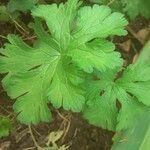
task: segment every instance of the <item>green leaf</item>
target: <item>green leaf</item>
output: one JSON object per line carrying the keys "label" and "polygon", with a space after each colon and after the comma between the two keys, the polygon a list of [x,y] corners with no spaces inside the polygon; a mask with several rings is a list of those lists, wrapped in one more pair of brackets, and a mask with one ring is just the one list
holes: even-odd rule
{"label": "green leaf", "polygon": [[150,64],[146,64],[138,65],[135,64],[128,67],[125,71],[121,79],[118,80],[117,83],[118,84],[122,87],[129,93],[133,95],[141,102],[146,105],[150,106],[149,95],[150,97],[150,79],[149,75],[150,71]]}
{"label": "green leaf", "polygon": [[149,141],[150,137],[150,114],[149,116],[150,111],[148,110],[146,110],[144,114],[140,117],[139,117],[138,121],[131,126],[126,130],[120,132],[116,134],[114,138],[115,142],[112,147],[112,150],[135,150],[139,149],[142,150],[149,150],[150,145]]}
{"label": "green leaf", "polygon": [[77,10],[79,3],[78,5],[78,0],[73,0],[75,1],[69,0],[68,1],[64,6],[64,4],[60,4],[58,7],[56,4],[48,5],[40,5],[34,9],[32,11],[32,15],[38,17],[44,18],[51,33],[54,38],[58,41],[62,48],[61,50],[65,50],[68,45],[70,41],[71,36],[70,35],[71,29],[73,22],[73,20],[76,15]]}
{"label": "green leaf", "polygon": [[[60,57],[60,53],[56,51],[51,47],[54,44],[48,45],[42,42],[38,47],[33,48],[26,45],[20,41],[21,40],[14,36],[9,36],[9,41],[10,39],[11,44],[7,44],[5,51],[2,50],[5,56],[0,59],[4,61],[1,65],[2,71],[4,73],[9,71],[9,73],[3,81],[3,86],[7,91],[8,95],[12,98],[18,98],[14,106],[14,110],[19,113],[18,117],[20,121],[26,124],[34,123],[35,124],[41,121],[50,121],[51,117],[47,104],[48,102],[48,96],[51,101],[57,108],[63,106],[66,110],[70,109],[74,111],[80,111],[84,102],[84,97],[78,93],[79,89],[77,91],[76,89],[69,80],[71,78],[70,74],[66,74],[65,62],[63,67],[61,64]],[[57,100],[60,105],[56,106]],[[64,94],[64,92],[64,86],[66,90]],[[69,63],[67,61],[66,67]],[[60,85],[60,88],[56,87]],[[49,39],[49,43],[51,42]]]}
{"label": "green leaf", "polygon": [[[99,86],[102,83],[95,82],[91,84],[87,95],[88,102],[86,107],[85,108],[83,113],[83,117],[88,120],[90,124],[110,130],[115,131],[116,126],[117,122],[117,114],[116,101],[115,96],[111,87],[112,86],[109,86],[103,91],[100,91]],[[100,94],[100,92],[104,92],[105,93],[101,96],[99,96]],[[106,93],[105,91],[106,89]]]}
{"label": "green leaf", "polygon": [[114,92],[114,85],[113,81],[116,70],[107,70],[107,71],[99,73],[96,73],[99,78],[100,76],[101,80],[93,81],[92,82],[88,81],[86,86],[87,88],[86,96],[87,102],[83,112],[83,117],[89,121],[89,123],[102,128],[114,131],[116,130],[117,120],[118,110],[116,106],[116,96]]}
{"label": "green leaf", "polygon": [[39,0],[10,0],[7,7],[8,11],[12,12],[11,13],[17,10],[22,11],[26,11],[31,9],[38,1]]}
{"label": "green leaf", "polygon": [[145,110],[150,109],[149,104],[149,93],[148,95],[150,88],[150,78],[148,75],[150,72],[150,67],[147,63],[147,65],[139,65],[133,64],[135,65],[130,65],[123,73],[122,77],[120,79],[116,80],[116,85],[117,85],[115,89],[117,97],[117,98],[121,104],[121,108],[119,112],[117,130],[125,129],[129,127],[133,124],[138,120],[138,116],[142,115]]}
{"label": "green leaf", "polygon": [[[48,39],[50,44],[49,46],[46,42],[47,41],[41,41],[39,45],[34,47],[33,48],[23,42],[21,39],[14,35],[10,35],[9,34],[8,39],[10,43],[5,45],[6,48],[5,49],[1,48],[0,51],[5,57],[0,57],[1,58],[0,63],[0,71],[3,73],[5,73],[9,71],[12,72],[22,72],[27,71],[37,66],[42,65],[46,65],[50,63],[52,63],[58,60],[60,56],[60,53],[55,50],[57,48],[53,46],[55,46],[56,45],[54,40],[51,38]],[[29,60],[26,62],[27,58]],[[52,44],[54,43],[55,45]],[[53,47],[51,47],[52,45]]]}
{"label": "green leaf", "polygon": [[144,48],[141,54],[135,64],[129,66],[123,73],[122,77],[116,81],[118,88],[116,88],[117,97],[121,100],[122,107],[119,114],[118,119],[119,125],[118,123],[117,130],[125,129],[123,128],[131,127],[138,119],[144,112],[150,110],[150,104],[149,100],[150,94],[150,76],[149,78],[150,70],[150,65],[148,57],[149,55],[147,54],[149,50],[149,42]]}
{"label": "green leaf", "polygon": [[80,8],[77,15],[79,15],[78,16],[76,20],[76,29],[74,33],[73,31],[73,36],[75,39],[74,43],[82,44],[93,39],[94,38],[105,38],[112,35],[125,35],[128,33],[122,28],[127,25],[128,22],[127,21],[124,17],[124,15],[120,13],[111,13],[111,9],[109,7],[105,6],[100,6],[95,4],[93,7],[88,6]]}
{"label": "green leaf", "polygon": [[[52,103],[54,107],[59,108],[62,106],[63,106],[63,108],[67,110],[71,110],[75,112],[79,112],[81,111],[83,106],[85,102],[84,93],[79,87],[75,86],[70,82],[71,81],[70,74],[65,72],[64,71],[64,67],[62,66],[60,66],[58,70],[53,79],[53,81],[49,90],[50,92],[48,94],[49,98]],[[74,74],[73,78],[72,79],[76,80],[76,84],[82,82],[82,79],[78,76]],[[70,81],[69,80],[67,79],[70,79]]]}
{"label": "green leaf", "polygon": [[117,121],[118,123],[116,127],[117,132],[118,131],[121,131],[123,129],[127,129],[134,125],[139,120],[138,118],[143,115],[143,114],[146,110],[150,110],[150,107],[144,105],[138,102],[137,99],[134,98],[127,94],[125,90],[120,87],[121,88],[118,88],[116,92],[117,98],[120,102],[121,103],[121,107],[117,117]]}
{"label": "green leaf", "polygon": [[[124,71],[122,76],[118,79],[116,81],[116,70],[106,70],[106,72],[104,72],[97,74],[99,78],[99,80],[94,82],[97,82],[96,85],[90,85],[90,82],[89,85],[90,89],[87,89],[87,95],[92,95],[86,97],[87,101],[87,105],[84,110],[83,113],[85,118],[92,124],[111,130],[115,130],[115,126],[117,131],[119,131],[127,128],[137,121],[138,116],[142,115],[145,110],[149,110],[150,109],[149,105],[150,89],[150,76],[149,78],[150,71],[150,67],[147,63],[147,65],[140,65],[134,64],[136,65],[131,65]],[[107,123],[109,118],[109,124],[105,124],[106,121]],[[119,106],[115,105],[119,103]],[[113,121],[117,119],[117,121]],[[95,102],[95,105],[91,105],[94,104]],[[104,104],[101,103],[103,102]]]}
{"label": "green leaf", "polygon": [[[55,51],[49,46],[45,44],[42,43],[42,47],[34,48],[32,48],[27,45],[21,41],[22,40],[15,36],[9,36],[8,40],[12,43],[11,44],[7,44],[5,51],[2,52],[6,56],[1,58],[2,66],[0,65],[3,73],[8,72],[10,72],[9,73],[3,81],[3,85],[8,94],[11,98],[17,98],[17,100],[14,106],[15,111],[19,113],[18,118],[19,118],[21,122],[28,124],[29,123],[38,123],[39,121],[40,120],[45,121],[49,121],[51,118],[50,112],[49,112],[47,104],[48,103],[46,93],[48,87],[51,80],[52,75],[55,68],[59,59],[59,54]],[[38,66],[42,66],[35,69],[33,68]],[[49,55],[47,55],[48,50],[49,51]]]}
{"label": "green leaf", "polygon": [[[123,28],[123,26],[127,25],[127,21],[124,19],[122,14],[118,13],[111,13],[111,10],[106,6],[101,6],[95,5],[92,7],[88,7],[90,6],[84,7],[79,9],[77,16],[76,22],[75,31],[72,32],[73,36],[73,38],[71,41],[70,51],[69,51],[68,55],[72,57],[72,59],[78,66],[84,70],[84,71],[89,73],[93,71],[94,68],[99,70],[101,71],[106,69],[107,68],[113,68],[122,65],[122,61],[119,54],[117,52],[113,52],[115,48],[113,44],[101,38],[105,38],[111,35],[122,35],[126,34],[126,32]],[[90,41],[95,38],[100,38],[91,42]],[[115,22],[117,18],[119,21]],[[110,61],[112,65],[111,67],[110,65]],[[112,61],[115,60],[117,61]]]}
{"label": "green leaf", "polygon": [[[73,61],[79,65],[85,72],[89,72],[89,73],[93,72],[93,68],[94,68],[101,71],[105,71],[106,68],[114,68],[118,66],[122,66],[122,58],[121,60],[120,55],[118,52],[114,52],[115,47],[112,43],[102,39],[98,39],[77,48],[69,52],[69,56],[71,56]],[[111,62],[111,66],[110,64]],[[114,60],[116,61],[113,61]]]}
{"label": "green leaf", "polygon": [[12,125],[9,119],[5,117],[0,117],[0,138],[3,137],[8,136],[10,132],[12,129]]}
{"label": "green leaf", "polygon": [[[114,51],[114,45],[104,39],[100,39],[94,40],[95,38],[101,37],[107,37],[110,35],[123,35],[125,32],[124,27],[127,23],[127,22],[120,13],[115,13],[111,14],[110,8],[104,6],[84,7],[79,10],[80,3],[77,1],[68,0],[68,2],[57,6],[56,4],[48,5],[39,5],[32,10],[32,16],[40,17],[45,20],[48,27],[48,31],[45,31],[41,23],[35,18],[35,24],[31,25],[34,29],[37,35],[37,39],[33,46],[29,46],[18,37],[13,35],[9,35],[8,38],[9,43],[5,44],[5,48],[0,49],[1,54],[0,57],[0,73],[7,73],[6,77],[2,81],[4,88],[12,99],[16,99],[13,109],[18,113],[18,118],[22,123],[29,124],[36,124],[42,121],[47,122],[51,120],[51,114],[47,105],[51,102],[54,107],[58,108],[62,107],[67,110],[71,110],[75,112],[81,112],[85,103],[85,98],[84,96],[85,92],[82,84],[86,73],[84,71],[90,72],[94,68],[100,70],[104,70],[108,67],[111,68],[120,66],[122,62],[118,53]],[[84,42],[80,39],[76,38],[80,25],[81,21],[85,21],[81,23],[85,25],[83,31],[87,30],[86,24],[95,22],[96,29],[100,28],[98,37],[93,33],[86,35],[89,39]],[[88,49],[88,55],[91,66],[87,63],[86,58],[82,58],[85,65],[80,61],[73,60],[78,57],[78,53],[84,56],[85,54],[79,49],[86,46]],[[83,10],[87,13],[86,10],[87,8],[100,19],[99,20],[95,19],[91,22],[86,16],[86,20],[82,20]],[[110,29],[106,31],[105,36],[102,32],[109,23],[113,23]],[[71,54],[78,49],[79,52]],[[94,55],[91,53],[95,50]],[[89,40],[93,40],[93,42],[89,42]],[[114,63],[114,58],[117,61]],[[82,56],[78,59],[81,60]],[[87,33],[83,33],[84,36]]]}

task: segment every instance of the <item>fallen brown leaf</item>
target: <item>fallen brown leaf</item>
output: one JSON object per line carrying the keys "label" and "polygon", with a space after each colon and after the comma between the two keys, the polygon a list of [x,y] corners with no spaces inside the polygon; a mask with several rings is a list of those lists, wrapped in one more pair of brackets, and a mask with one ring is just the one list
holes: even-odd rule
{"label": "fallen brown leaf", "polygon": [[140,40],[141,42],[142,40],[143,45],[147,40],[148,36],[150,33],[150,28],[146,28],[139,30],[137,33],[137,35]]}

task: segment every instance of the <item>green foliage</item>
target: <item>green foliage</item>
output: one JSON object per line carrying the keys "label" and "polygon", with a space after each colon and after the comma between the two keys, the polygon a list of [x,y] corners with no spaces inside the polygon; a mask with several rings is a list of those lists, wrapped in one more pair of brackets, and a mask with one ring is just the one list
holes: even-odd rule
{"label": "green foliage", "polygon": [[[114,130],[120,131],[120,130],[129,128],[134,125],[138,121],[141,116],[150,110],[150,99],[149,101],[150,93],[150,63],[149,61],[150,57],[149,52],[150,54],[150,42],[148,42],[143,49],[138,59],[135,64],[129,66],[125,69],[121,70],[121,68],[117,70],[106,70],[106,72],[97,72],[93,73],[98,77],[98,80],[91,81],[91,78],[87,83],[87,93],[86,95],[87,103],[83,113],[84,117],[89,120],[91,124],[111,130],[116,131]],[[117,73],[119,70],[119,77]]]}
{"label": "green foliage", "polygon": [[[75,112],[82,112],[84,117],[89,123],[99,127],[117,132],[112,150],[141,149],[148,150],[150,146],[149,144],[150,132],[150,119],[149,115],[150,109],[150,61],[150,41],[145,47],[142,53],[136,63],[132,64],[125,68],[122,67],[123,61],[120,54],[115,51],[115,46],[112,42],[108,41],[108,37],[116,35],[121,36],[127,33],[123,28],[128,24],[123,15],[114,11],[126,12],[132,19],[139,15],[149,18],[150,16],[149,5],[150,7],[150,1],[146,0],[117,0],[113,1],[107,0],[91,0],[92,3],[105,4],[100,6],[96,4],[92,6],[87,6],[81,7],[81,2],[78,0],[69,0],[65,3],[48,5],[36,5],[38,0],[10,0],[7,10],[5,6],[0,6],[0,21],[5,21],[9,20],[10,12],[23,11],[31,10],[31,13],[34,18],[34,22],[31,27],[33,28],[37,36],[37,40],[30,46],[24,42],[21,38],[15,35],[8,35],[8,41],[3,48],[0,48],[0,73],[6,75],[2,81],[3,87],[11,98],[16,100],[13,106],[14,111],[15,111],[20,122],[28,125],[33,124],[37,124],[40,122],[48,122],[52,120],[52,115],[48,104],[52,104],[53,108],[61,108]],[[0,117],[0,138],[8,136],[12,129],[12,124],[9,118]],[[49,136],[46,149],[55,149],[64,150],[69,147],[63,145],[59,148],[55,142],[62,136],[61,132],[56,133],[52,132]],[[45,21],[48,29],[46,30],[41,22]]]}
{"label": "green foliage", "polygon": [[[114,131],[118,131],[132,127],[137,123],[138,124],[141,117],[145,112],[149,112],[150,108],[150,103],[149,99],[150,95],[150,76],[149,78],[150,70],[150,64],[149,60],[150,56],[150,42],[148,42],[143,49],[136,63],[126,68],[121,71],[121,69],[117,70],[106,70],[106,72],[99,73],[95,73],[99,80],[95,80],[91,81],[91,79],[88,81],[87,92],[86,96],[87,102],[86,106],[83,112],[83,116],[92,124],[101,127]],[[117,75],[118,70],[121,74],[121,77]]]}
{"label": "green foliage", "polygon": [[[2,80],[3,87],[11,98],[16,100],[13,108],[18,114],[18,118],[22,123],[29,124],[36,124],[42,121],[51,121],[51,114],[47,104],[50,103],[56,108],[62,107],[66,110],[70,110],[74,112],[78,112],[82,111],[85,104],[86,99],[85,95],[86,89],[84,82],[88,82],[84,78],[95,70],[95,69],[103,74],[107,71],[122,65],[122,61],[118,52],[115,52],[115,46],[106,40],[107,37],[115,35],[126,35],[124,28],[127,24],[127,22],[122,14],[118,13],[111,13],[111,9],[106,6],[101,6],[95,5],[92,7],[88,6],[80,7],[81,2],[69,0],[64,4],[60,4],[58,7],[56,4],[48,5],[40,5],[31,10],[34,17],[39,17],[45,20],[49,30],[49,32],[45,31],[44,30],[40,22],[35,20],[33,27],[37,35],[38,39],[32,47],[26,44],[17,36],[13,35],[9,35],[8,38],[9,43],[5,44],[5,48],[0,49],[1,54],[0,59],[0,73],[7,73],[6,77]],[[109,92],[109,88],[105,89]],[[114,107],[110,108],[114,111]],[[108,97],[109,93],[105,96]],[[104,107],[105,103],[103,103]]]}
{"label": "green foliage", "polygon": [[[110,130],[118,130],[125,129],[129,127],[134,123],[137,121],[137,117],[141,115],[142,115],[145,110],[150,109],[150,103],[149,99],[150,95],[150,76],[149,78],[150,70],[150,64],[145,65],[138,65],[134,64],[136,65],[131,65],[126,69],[123,72],[122,76],[118,79],[116,79],[116,71],[112,72],[113,71],[108,71],[100,73],[100,80],[89,82],[88,86],[89,88],[87,92],[87,105],[83,113],[85,118],[89,120],[90,123]],[[120,108],[115,104],[119,103],[121,106]]]}
{"label": "green foliage", "polygon": [[[58,5],[54,4],[50,5],[39,5],[33,7],[34,3],[22,6],[17,7],[18,2],[13,8],[12,12],[16,10],[27,10],[32,8],[31,14],[35,19],[32,27],[37,35],[37,39],[31,47],[22,40],[22,39],[15,35],[8,35],[8,39],[9,43],[6,43],[4,48],[0,48],[0,72],[6,75],[2,81],[3,87],[11,98],[16,100],[13,106],[14,111],[18,114],[18,119],[25,124],[36,124],[42,121],[47,122],[52,120],[51,112],[48,106],[49,102],[55,108],[61,108],[75,112],[83,112],[83,116],[93,125],[114,131],[118,131],[132,128],[144,114],[150,110],[150,103],[149,99],[150,95],[150,64],[147,57],[149,55],[142,53],[141,57],[136,63],[123,68],[123,60],[118,52],[115,51],[115,45],[107,40],[110,36],[119,35],[117,36],[126,35],[124,28],[128,23],[121,13],[111,12],[110,8],[104,5],[100,6],[96,4],[92,6],[87,6],[81,7],[81,3],[77,0],[68,0],[66,3]],[[7,119],[1,119],[0,123],[1,137],[8,135],[11,125]],[[46,31],[39,18],[45,21],[48,29]],[[150,46],[145,46],[144,53]],[[117,5],[112,8],[117,9]]]}
{"label": "green foliage", "polygon": [[0,115],[0,138],[3,137],[8,136],[10,132],[12,129],[12,125],[9,119],[7,118],[1,117]]}
{"label": "green foliage", "polygon": [[124,11],[127,12],[127,13],[131,18],[132,19],[139,15],[143,16],[147,18],[150,18],[150,1],[148,0],[131,0],[133,1],[129,0],[122,0],[125,5]]}

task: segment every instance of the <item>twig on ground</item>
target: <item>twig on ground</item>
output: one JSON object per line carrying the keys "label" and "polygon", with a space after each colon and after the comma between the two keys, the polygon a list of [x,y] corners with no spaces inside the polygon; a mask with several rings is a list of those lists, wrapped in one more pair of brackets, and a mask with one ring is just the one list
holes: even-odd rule
{"label": "twig on ground", "polygon": [[71,120],[67,121],[67,126],[68,127],[64,128],[64,133],[61,139],[61,143],[63,143],[66,136],[69,130],[71,125],[71,121],[69,121]]}
{"label": "twig on ground", "polygon": [[8,115],[9,116],[11,116],[13,113],[9,111],[2,106],[0,104],[0,108],[5,111]]}
{"label": "twig on ground", "polygon": [[37,147],[31,147],[27,148],[22,149],[24,150],[32,150],[36,148]]}
{"label": "twig on ground", "polygon": [[45,150],[40,146],[39,145],[36,140],[33,134],[31,126],[29,124],[28,129],[29,127],[29,132],[34,143],[35,147],[37,147],[38,150]]}
{"label": "twig on ground", "polygon": [[28,36],[30,32],[29,31],[25,31],[27,30],[23,28],[14,18],[10,15],[11,20],[14,22],[16,28],[23,36],[27,37],[27,34]]}
{"label": "twig on ground", "polygon": [[56,111],[57,113],[63,120],[68,121],[70,121],[65,117],[57,110]]}
{"label": "twig on ground", "polygon": [[35,128],[32,129],[35,131],[38,136],[42,136],[41,135]]}
{"label": "twig on ground", "polygon": [[0,35],[0,38],[2,38],[7,40],[7,37],[6,36]]}

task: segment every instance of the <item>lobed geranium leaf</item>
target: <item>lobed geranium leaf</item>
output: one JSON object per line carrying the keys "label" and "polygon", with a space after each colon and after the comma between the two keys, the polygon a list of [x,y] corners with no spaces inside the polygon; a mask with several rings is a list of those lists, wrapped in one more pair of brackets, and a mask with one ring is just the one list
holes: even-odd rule
{"label": "lobed geranium leaf", "polygon": [[[115,45],[114,47],[113,43],[107,41],[102,39],[98,39],[88,43],[76,48],[76,49],[71,50],[68,55],[72,57],[72,60],[80,66],[84,71],[89,73],[93,72],[93,70],[94,68],[100,71],[105,71],[107,67],[108,68],[114,68],[120,66],[122,66],[122,61],[121,57],[119,53],[114,51],[115,49]],[[113,61],[114,60],[116,61]]]}
{"label": "lobed geranium leaf", "polygon": [[87,6],[79,9],[77,16],[78,16],[76,20],[76,27],[74,33],[73,31],[73,36],[75,39],[74,43],[82,44],[87,42],[93,39],[94,38],[105,38],[111,35],[123,35],[127,34],[126,29],[125,31],[122,27],[127,25],[127,20],[125,19],[123,14],[119,13],[111,13],[111,9],[109,7],[105,6],[100,6],[95,4],[93,7]]}
{"label": "lobed geranium leaf", "polygon": [[78,0],[73,0],[75,1],[69,0],[68,1],[64,6],[64,4],[60,4],[58,7],[56,4],[48,5],[41,5],[32,10],[32,15],[38,17],[44,18],[51,33],[54,38],[58,41],[60,46],[61,46],[61,51],[67,50],[66,49],[67,47],[70,42],[70,38],[71,38],[70,34],[72,25],[73,24],[73,20],[76,15],[78,6]]}
{"label": "lobed geranium leaf", "polygon": [[[143,114],[145,110],[149,110],[150,108],[150,99],[149,101],[150,93],[150,76],[149,78],[150,71],[149,67],[150,68],[149,64],[143,66],[143,64],[134,64],[136,65],[131,65],[126,69],[124,70],[123,74],[120,78],[116,80],[116,78],[115,71],[110,71],[109,73],[108,69],[106,72],[100,73],[100,80],[98,81],[94,81],[99,83],[99,87],[97,84],[90,87],[93,88],[91,93],[87,89],[87,95],[91,94],[91,96],[87,96],[87,105],[84,110],[83,113],[86,119],[91,123],[97,126],[104,127],[105,127],[110,130],[115,130],[115,128],[111,128],[117,124],[117,130],[121,130],[130,127],[133,123],[137,121],[139,117]],[[111,109],[111,111],[114,116],[115,117],[109,115],[108,111],[113,105],[113,109]],[[104,123],[108,122],[108,118],[110,118],[109,126]],[[97,101],[96,105],[91,105]],[[117,116],[117,120],[115,123],[114,121]],[[114,113],[116,109],[116,116]],[[101,107],[103,108],[103,113],[101,108]],[[101,117],[105,115],[107,117]],[[119,106],[116,105],[118,102]],[[102,102],[106,104],[103,105]],[[93,87],[97,87],[96,89]],[[118,112],[117,114],[117,110],[118,108]],[[110,91],[111,88],[111,93]],[[92,94],[95,93],[97,94]]]}
{"label": "lobed geranium leaf", "polygon": [[149,101],[150,93],[150,79],[149,75],[150,71],[150,66],[149,64],[145,64],[143,65],[132,65],[127,68],[124,73],[122,77],[122,78],[117,81],[117,84],[124,88],[126,91],[132,95],[133,95],[137,98],[139,102],[141,102],[146,105],[150,106],[150,99]]}
{"label": "lobed geranium leaf", "polygon": [[101,80],[93,81],[89,81],[86,86],[87,87],[86,98],[87,102],[83,112],[83,117],[89,121],[89,123],[90,123],[96,126],[104,128],[110,130],[115,131],[117,123],[117,120],[118,110],[116,106],[116,95],[114,92],[114,84],[113,79],[114,81],[114,76],[116,69],[114,70],[108,70],[103,72],[97,73],[96,73],[98,77],[100,77]]}
{"label": "lobed geranium leaf", "polygon": [[[105,129],[109,129],[110,130],[115,131],[116,126],[117,122],[117,116],[116,99],[115,94],[114,94],[111,86],[109,86],[103,91],[100,90],[99,86],[97,86],[101,84],[102,83],[96,82],[97,83],[92,83],[90,86],[88,95],[87,97],[88,101],[83,113],[83,117],[89,121],[92,124],[96,126],[101,127]],[[100,97],[100,92],[102,92],[103,95],[101,96]]]}
{"label": "lobed geranium leaf", "polygon": [[21,41],[18,37],[14,36],[9,36],[8,38],[11,43],[12,44],[7,44],[5,50],[2,49],[4,55],[6,55],[1,58],[1,65],[0,63],[1,72],[5,73],[9,72],[6,77],[2,81],[4,89],[7,90],[8,95],[12,98],[18,99],[14,105],[14,107],[15,111],[19,113],[18,117],[22,123],[38,123],[39,121],[40,120],[45,121],[49,121],[51,117],[47,105],[48,101],[47,100],[47,88],[48,88],[53,76],[56,67],[60,57],[58,52],[52,49],[52,47],[47,45],[47,44],[42,43],[42,48],[41,46],[32,48],[27,45]]}
{"label": "lobed geranium leaf", "polygon": [[[35,19],[35,24],[32,25],[37,35],[37,39],[32,46],[25,44],[25,42],[16,36],[12,35],[7,36],[10,43],[5,44],[5,48],[0,49],[1,54],[0,57],[0,73],[7,73],[6,77],[2,80],[3,86],[11,98],[16,99],[13,109],[18,113],[18,117],[20,121],[26,124],[36,124],[41,121],[47,121],[51,120],[51,114],[47,105],[48,103],[52,103],[54,107],[58,108],[62,107],[67,110],[78,112],[82,111],[85,102],[84,89],[81,85],[84,80],[85,72],[92,72],[94,68],[102,71],[108,68],[112,69],[121,65],[122,61],[119,54],[114,52],[115,46],[104,39],[110,35],[123,35],[126,33],[124,27],[127,23],[122,14],[118,13],[112,13],[108,7],[95,5],[92,7],[87,7],[79,8],[80,4],[77,0],[69,0],[64,4],[60,4],[58,7],[56,4],[48,5],[39,5],[32,10],[32,15],[36,17],[40,17],[44,19],[48,27],[48,31],[45,31],[41,23]],[[111,28],[109,26],[111,22]],[[95,28],[92,27],[94,24]],[[85,57],[86,54],[88,58]]]}

